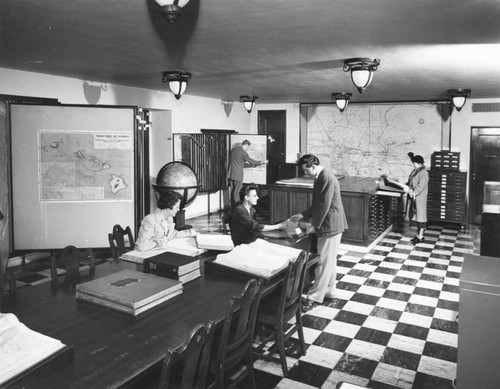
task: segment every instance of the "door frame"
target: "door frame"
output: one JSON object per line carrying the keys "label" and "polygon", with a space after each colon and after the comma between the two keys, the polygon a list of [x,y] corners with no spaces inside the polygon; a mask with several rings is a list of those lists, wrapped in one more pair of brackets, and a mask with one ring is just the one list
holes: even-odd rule
{"label": "door frame", "polygon": [[[468,182],[469,194],[468,198],[469,202],[468,211],[468,221],[470,225],[478,224],[477,219],[478,214],[476,211],[476,205],[477,201],[482,201],[482,199],[476,199],[476,192],[474,189],[478,184],[476,181],[478,178],[476,173],[478,169],[477,163],[480,152],[478,148],[479,144],[479,137],[482,135],[496,135],[500,136],[500,126],[472,126],[471,130],[469,164],[469,178]],[[484,179],[483,182],[478,183],[484,186]]]}

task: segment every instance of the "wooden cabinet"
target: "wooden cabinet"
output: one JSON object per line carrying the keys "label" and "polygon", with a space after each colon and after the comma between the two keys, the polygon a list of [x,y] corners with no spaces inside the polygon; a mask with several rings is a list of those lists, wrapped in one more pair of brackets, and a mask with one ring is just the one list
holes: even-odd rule
{"label": "wooden cabinet", "polygon": [[[349,228],[343,233],[342,242],[352,244],[367,246],[383,233],[394,221],[396,214],[395,210],[398,198],[387,196],[376,195],[377,185],[374,177],[342,177],[339,181],[344,210]],[[312,180],[310,186],[302,186],[290,184],[275,184],[269,186],[270,206],[269,218],[272,224],[282,221],[293,215],[301,212],[312,204]]]}
{"label": "wooden cabinet", "polygon": [[443,221],[458,223],[465,223],[466,211],[466,187],[467,173],[463,172],[447,170],[430,170],[429,175],[428,212],[428,220]]}

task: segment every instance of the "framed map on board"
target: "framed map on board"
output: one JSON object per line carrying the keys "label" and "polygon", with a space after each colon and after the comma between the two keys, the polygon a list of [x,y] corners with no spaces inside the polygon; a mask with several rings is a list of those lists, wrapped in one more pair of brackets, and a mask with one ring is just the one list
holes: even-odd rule
{"label": "framed map on board", "polygon": [[[241,145],[244,140],[250,141],[250,147],[248,153],[251,158],[260,161],[267,160],[267,135],[235,134],[230,134],[230,150]],[[244,168],[243,173],[243,183],[252,183],[264,185],[267,183],[267,165],[263,165],[259,166],[249,166]]]}

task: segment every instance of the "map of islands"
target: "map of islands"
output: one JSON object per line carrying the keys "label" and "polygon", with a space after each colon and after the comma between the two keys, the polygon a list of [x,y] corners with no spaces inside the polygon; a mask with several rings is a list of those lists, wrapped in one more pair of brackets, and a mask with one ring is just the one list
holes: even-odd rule
{"label": "map of islands", "polygon": [[133,135],[129,133],[97,133],[91,132],[81,133],[58,131],[39,130],[39,169],[40,201],[54,202],[75,201],[133,201]]}
{"label": "map of islands", "polygon": [[407,155],[410,151],[423,156],[427,167],[430,168],[431,155],[435,151],[441,149],[442,130],[445,125],[442,115],[441,104],[386,104],[350,105],[343,114],[333,105],[308,105],[307,110],[307,152],[317,155],[322,164],[338,174],[369,177],[379,177],[384,174],[390,178],[405,183],[413,167]]}

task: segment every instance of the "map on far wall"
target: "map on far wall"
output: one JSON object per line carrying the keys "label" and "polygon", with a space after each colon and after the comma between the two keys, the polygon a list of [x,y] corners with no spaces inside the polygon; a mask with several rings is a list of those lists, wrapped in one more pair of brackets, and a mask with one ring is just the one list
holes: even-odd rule
{"label": "map on far wall", "polygon": [[[235,146],[240,146],[243,140],[249,140],[251,144],[248,150],[248,154],[252,159],[260,161],[267,160],[267,135],[239,134],[231,134],[230,139],[230,145],[231,151]],[[245,166],[243,173],[243,183],[252,183],[265,185],[266,183],[267,165],[261,165],[259,166]]]}
{"label": "map on far wall", "polygon": [[80,133],[71,132],[39,130],[39,187],[40,201],[53,202],[80,201],[133,201],[133,133],[84,132]]}
{"label": "map on far wall", "polygon": [[342,113],[333,105],[303,105],[307,111],[307,153],[316,154],[322,165],[329,168],[337,174],[354,176],[377,177],[383,174],[400,182],[406,182],[413,167],[407,155],[408,151],[424,157],[426,169],[430,168],[431,156],[434,151],[441,150],[443,128],[448,128],[442,117],[442,104],[423,103],[419,104],[381,104],[351,105]]}

